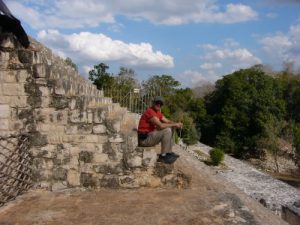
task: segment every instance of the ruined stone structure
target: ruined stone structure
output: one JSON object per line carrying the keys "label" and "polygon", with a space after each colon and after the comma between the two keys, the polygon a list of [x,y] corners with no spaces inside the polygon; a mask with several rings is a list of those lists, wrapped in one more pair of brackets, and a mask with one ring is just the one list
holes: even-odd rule
{"label": "ruined stone structure", "polygon": [[10,34],[0,34],[0,135],[5,136],[13,134],[24,134],[29,137],[30,147],[30,152],[32,159],[31,169],[34,186],[55,190],[69,187],[112,188],[136,188],[144,186],[156,187],[166,185],[170,186],[187,185],[188,178],[179,171],[174,171],[172,166],[163,166],[156,163],[157,152],[155,148],[137,148],[136,134],[134,130],[139,116],[129,112],[116,103],[112,103],[112,99],[104,97],[102,92],[82,77],[72,68],[64,63],[63,59],[55,55],[48,49],[33,40],[35,45],[39,48],[38,52],[24,50]]}

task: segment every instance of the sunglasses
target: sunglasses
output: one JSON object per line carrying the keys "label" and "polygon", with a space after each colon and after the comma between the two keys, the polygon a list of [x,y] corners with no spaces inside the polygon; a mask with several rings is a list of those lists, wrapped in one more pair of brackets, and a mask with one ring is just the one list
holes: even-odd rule
{"label": "sunglasses", "polygon": [[163,104],[163,102],[159,101],[155,102],[155,105],[159,105],[162,106]]}

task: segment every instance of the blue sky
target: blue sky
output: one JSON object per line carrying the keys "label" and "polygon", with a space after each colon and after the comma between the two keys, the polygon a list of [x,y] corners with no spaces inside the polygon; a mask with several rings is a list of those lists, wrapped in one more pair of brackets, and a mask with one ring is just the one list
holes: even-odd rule
{"label": "blue sky", "polygon": [[194,87],[207,82],[213,82],[223,76],[241,68],[246,68],[256,64],[265,64],[277,70],[281,70],[284,63],[289,63],[293,65],[295,70],[300,71],[300,0],[254,0],[250,1],[240,0],[227,1],[209,0],[126,0],[122,1],[112,0],[75,0],[71,1],[63,0],[3,0],[7,5],[14,15],[20,19],[28,34],[50,48],[57,54],[63,57],[70,57],[79,67],[81,75],[87,77],[88,71],[96,64],[103,62],[110,66],[109,72],[117,74],[120,66],[134,69],[139,80],[146,80],[152,75],[170,74],[184,86]]}

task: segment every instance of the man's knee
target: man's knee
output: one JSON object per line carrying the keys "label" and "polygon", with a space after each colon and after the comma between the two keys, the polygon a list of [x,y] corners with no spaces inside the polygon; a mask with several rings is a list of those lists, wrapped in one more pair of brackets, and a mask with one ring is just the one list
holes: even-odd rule
{"label": "man's knee", "polygon": [[171,136],[172,136],[172,129],[170,128],[166,128],[162,131],[164,131],[164,135]]}

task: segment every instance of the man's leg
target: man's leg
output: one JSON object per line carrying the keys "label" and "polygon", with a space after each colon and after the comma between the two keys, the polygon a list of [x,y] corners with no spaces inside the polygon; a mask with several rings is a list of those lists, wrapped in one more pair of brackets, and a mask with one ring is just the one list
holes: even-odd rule
{"label": "man's leg", "polygon": [[146,139],[141,141],[140,144],[141,146],[148,147],[153,146],[161,142],[161,152],[162,154],[167,153],[172,151],[172,132],[171,128],[167,128],[160,130],[151,132],[149,133],[147,138]]}

